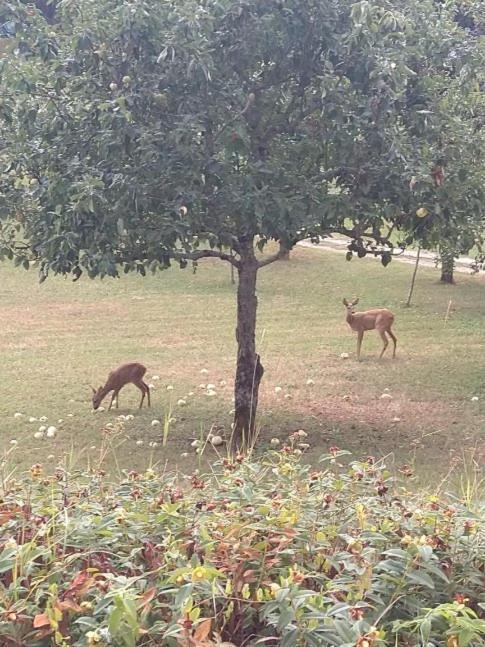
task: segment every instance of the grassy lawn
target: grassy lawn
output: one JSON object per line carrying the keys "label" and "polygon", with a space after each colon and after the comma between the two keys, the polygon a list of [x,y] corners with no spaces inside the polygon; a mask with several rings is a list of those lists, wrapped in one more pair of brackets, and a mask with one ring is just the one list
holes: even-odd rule
{"label": "grassy lawn", "polygon": [[[118,467],[139,468],[152,461],[191,470],[199,461],[189,443],[214,428],[230,434],[235,346],[234,334],[235,286],[231,284],[229,267],[216,261],[202,262],[196,274],[176,269],[145,278],[130,276],[118,280],[96,281],[53,278],[39,286],[35,271],[25,272],[4,264],[0,266],[0,394],[0,447],[9,451],[13,439],[18,441],[8,462],[24,468],[38,461],[53,461],[71,452],[80,460],[98,460],[109,436],[117,447]],[[440,286],[436,270],[420,269],[413,308],[403,308],[412,266],[395,262],[385,269],[371,258],[347,263],[341,254],[301,248],[292,252],[292,259],[260,270],[258,347],[266,370],[260,392],[260,449],[274,436],[285,438],[288,432],[302,427],[308,434],[310,460],[333,444],[361,454],[390,455],[396,464],[415,462],[426,478],[438,479],[445,475],[451,461],[460,459],[465,450],[483,447],[485,424],[485,284],[480,278],[457,275],[457,286]],[[344,320],[343,296],[360,295],[359,308],[386,306],[395,311],[398,359],[377,359],[381,344],[375,331],[365,334],[362,363],[355,363],[355,339]],[[132,385],[121,392],[119,411],[91,413],[90,386],[102,384],[109,370],[126,361],[141,361],[148,367],[147,380],[154,385],[151,410],[138,411],[139,392]],[[115,423],[118,414],[134,414],[118,433],[102,431],[106,423]],[[33,438],[41,424],[54,425],[60,430],[54,439]],[[164,419],[173,417],[165,447],[161,441]],[[210,397],[201,385],[214,384],[217,395]],[[453,304],[448,321],[444,321],[450,298]],[[380,399],[386,388],[393,399]],[[151,426],[153,418],[161,421],[161,426]],[[341,359],[342,352],[351,354],[348,360]],[[186,406],[176,404],[183,397]]]}

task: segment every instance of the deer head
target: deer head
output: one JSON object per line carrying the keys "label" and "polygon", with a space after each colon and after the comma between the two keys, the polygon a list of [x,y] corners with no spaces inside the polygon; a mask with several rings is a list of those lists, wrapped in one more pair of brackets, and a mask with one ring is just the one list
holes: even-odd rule
{"label": "deer head", "polygon": [[91,386],[92,394],[92,401],[93,409],[96,410],[98,409],[105,394],[103,392],[103,388],[101,385],[97,390],[92,387]]}
{"label": "deer head", "polygon": [[353,314],[354,312],[354,306],[359,302],[359,298],[356,298],[349,303],[345,297],[343,300],[344,307],[345,306],[347,310],[348,315],[349,314]]}

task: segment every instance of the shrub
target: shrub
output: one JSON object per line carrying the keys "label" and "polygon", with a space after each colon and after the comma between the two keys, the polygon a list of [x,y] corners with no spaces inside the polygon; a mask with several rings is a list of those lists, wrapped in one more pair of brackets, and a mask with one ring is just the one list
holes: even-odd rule
{"label": "shrub", "polygon": [[218,645],[329,645],[367,647],[386,645],[446,645],[450,647],[484,644],[485,624],[483,618],[484,520],[480,503],[465,503],[458,498],[414,493],[372,458],[341,465],[345,453],[333,448],[317,471],[300,463],[296,436],[280,452],[270,451],[259,460],[238,458],[217,463],[210,475],[159,474],[151,468],[142,474],[130,472],[113,485],[101,471],[69,474],[60,468],[49,477],[38,464],[23,480],[5,482],[0,509],[0,644],[4,646],[179,645],[184,647]]}

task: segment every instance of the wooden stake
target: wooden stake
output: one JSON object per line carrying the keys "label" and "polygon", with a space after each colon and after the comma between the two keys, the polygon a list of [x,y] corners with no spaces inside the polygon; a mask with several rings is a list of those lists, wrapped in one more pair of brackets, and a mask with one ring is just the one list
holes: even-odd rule
{"label": "wooden stake", "polygon": [[451,310],[452,304],[452,300],[450,300],[448,304],[448,305],[445,317],[445,324],[448,321]]}

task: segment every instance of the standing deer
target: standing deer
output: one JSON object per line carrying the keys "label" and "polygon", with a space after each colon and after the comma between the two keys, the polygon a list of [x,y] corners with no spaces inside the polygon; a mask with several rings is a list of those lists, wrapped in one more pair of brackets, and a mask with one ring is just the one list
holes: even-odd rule
{"label": "standing deer", "polygon": [[97,390],[91,387],[93,392],[92,403],[94,410],[97,410],[103,400],[109,392],[113,392],[108,410],[110,410],[115,399],[116,399],[116,408],[118,408],[118,395],[120,391],[126,384],[133,383],[142,392],[142,396],[139,408],[142,408],[143,402],[146,394],[148,401],[148,406],[151,406],[150,401],[150,390],[148,386],[142,379],[146,372],[146,367],[139,363],[128,363],[120,366],[109,374],[106,382],[104,386],[100,386]]}
{"label": "standing deer", "polygon": [[352,330],[358,332],[357,347],[357,359],[360,360],[361,348],[364,332],[370,330],[377,330],[383,341],[384,345],[379,358],[381,359],[389,343],[386,333],[390,336],[393,341],[394,346],[393,353],[393,359],[396,355],[397,339],[391,330],[391,327],[394,321],[394,315],[389,309],[376,309],[355,313],[353,308],[360,300],[355,298],[350,304],[344,297],[343,302],[346,308],[346,320]]}

